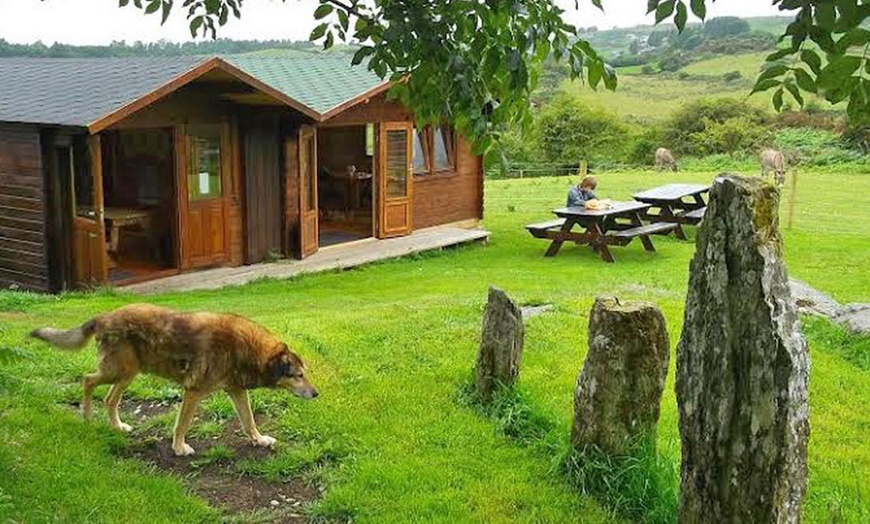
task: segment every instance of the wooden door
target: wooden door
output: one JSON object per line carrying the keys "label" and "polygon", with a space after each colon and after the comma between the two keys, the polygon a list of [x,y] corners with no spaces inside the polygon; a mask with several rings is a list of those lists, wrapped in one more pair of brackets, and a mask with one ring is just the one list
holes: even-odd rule
{"label": "wooden door", "polygon": [[272,253],[277,254],[281,252],[282,244],[282,187],[281,182],[280,147],[277,121],[254,124],[244,127],[244,163],[246,235],[246,263],[254,263],[262,261]]}
{"label": "wooden door", "polygon": [[106,258],[102,166],[102,151],[100,135],[88,136],[87,146],[74,142],[69,148],[69,166],[73,192],[73,240],[72,244],[73,256],[73,274],[76,285],[82,287],[94,287],[107,282],[107,262]]}
{"label": "wooden door", "polygon": [[181,249],[182,269],[223,264],[228,260],[227,217],[227,195],[230,191],[226,174],[228,164],[223,157],[230,152],[228,126],[214,125],[198,125],[194,126],[181,126],[177,141],[178,150],[183,152],[180,156],[179,196]]}
{"label": "wooden door", "polygon": [[300,181],[299,190],[300,206],[300,258],[304,258],[319,250],[319,217],[318,198],[316,129],[310,126],[302,126],[299,133],[299,173]]}
{"label": "wooden door", "polygon": [[378,238],[386,238],[406,235],[412,232],[412,207],[413,179],[411,171],[413,127],[411,122],[403,122],[393,123],[389,122],[381,124],[379,139],[378,206]]}

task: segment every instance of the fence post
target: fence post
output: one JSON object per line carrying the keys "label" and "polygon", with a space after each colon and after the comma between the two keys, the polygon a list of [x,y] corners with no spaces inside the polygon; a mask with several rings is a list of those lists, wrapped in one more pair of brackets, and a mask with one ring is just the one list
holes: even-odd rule
{"label": "fence post", "polygon": [[579,176],[582,178],[588,175],[588,165],[586,160],[582,160],[580,161]]}
{"label": "fence post", "polygon": [[795,202],[796,198],[796,194],[798,174],[798,169],[794,168],[792,171],[792,181],[790,195],[788,205],[788,212],[787,229],[791,230],[793,225]]}

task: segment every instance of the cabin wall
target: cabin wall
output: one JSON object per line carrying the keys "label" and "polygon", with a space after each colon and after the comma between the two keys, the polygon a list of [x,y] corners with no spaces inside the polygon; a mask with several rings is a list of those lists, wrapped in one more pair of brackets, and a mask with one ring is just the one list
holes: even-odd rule
{"label": "cabin wall", "polygon": [[46,239],[46,198],[41,145],[39,130],[34,127],[0,124],[0,288],[16,287],[22,289],[37,291],[50,291],[50,283]]}
{"label": "cabin wall", "polygon": [[429,175],[414,175],[413,212],[414,229],[418,229],[457,222],[482,218],[483,191],[482,186],[482,158],[472,153],[467,143],[460,138],[457,142],[456,173]]}
{"label": "cabin wall", "polygon": [[299,174],[299,159],[298,128],[291,128],[284,133],[283,158],[284,208],[284,218],[285,222],[284,231],[285,238],[284,245],[284,255],[288,257],[297,257],[300,251],[299,240],[300,215]]}
{"label": "cabin wall", "polygon": [[[482,218],[483,210],[483,174],[481,157],[473,154],[468,144],[461,139],[457,143],[457,165],[454,173],[434,175],[414,175],[413,204],[413,227],[418,229],[457,222]],[[385,94],[381,94],[336,116],[325,123],[326,126],[388,122],[413,121],[413,114],[399,103],[387,99]]]}

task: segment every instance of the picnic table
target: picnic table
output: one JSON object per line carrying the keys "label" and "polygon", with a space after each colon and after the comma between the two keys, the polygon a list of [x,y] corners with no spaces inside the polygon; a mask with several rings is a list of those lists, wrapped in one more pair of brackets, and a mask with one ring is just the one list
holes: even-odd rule
{"label": "picnic table", "polygon": [[[647,221],[652,221],[676,223],[675,236],[682,240],[687,239],[681,225],[685,224],[695,225],[699,223],[703,217],[706,210],[706,204],[702,196],[709,191],[709,186],[700,184],[675,184],[665,185],[637,193],[633,195],[635,200],[650,205],[641,218]],[[655,214],[650,212],[656,210]]]}
{"label": "picnic table", "polygon": [[[553,257],[558,253],[563,243],[569,241],[581,245],[590,245],[604,261],[610,263],[615,262],[608,246],[626,246],[635,238],[640,238],[646,251],[655,251],[650,235],[657,234],[666,234],[678,227],[676,223],[660,222],[644,225],[641,216],[651,205],[639,202],[613,202],[609,209],[593,210],[580,207],[566,207],[553,210],[558,219],[537,224],[531,224],[525,227],[537,238],[552,240],[544,256]],[[583,231],[574,231],[575,226],[579,226]]]}

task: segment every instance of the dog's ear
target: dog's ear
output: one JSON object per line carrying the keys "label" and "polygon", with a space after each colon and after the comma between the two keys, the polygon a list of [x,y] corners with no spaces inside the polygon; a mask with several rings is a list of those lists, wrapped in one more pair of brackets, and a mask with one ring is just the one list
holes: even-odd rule
{"label": "dog's ear", "polygon": [[282,343],[279,346],[279,351],[268,363],[269,375],[273,382],[277,382],[280,378],[291,375],[295,371],[296,363],[286,344]]}

